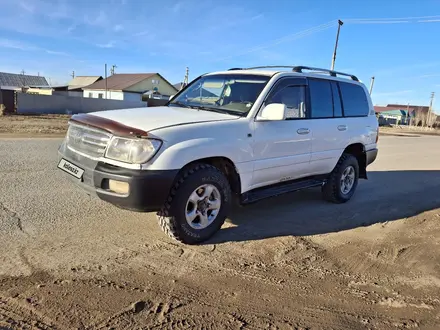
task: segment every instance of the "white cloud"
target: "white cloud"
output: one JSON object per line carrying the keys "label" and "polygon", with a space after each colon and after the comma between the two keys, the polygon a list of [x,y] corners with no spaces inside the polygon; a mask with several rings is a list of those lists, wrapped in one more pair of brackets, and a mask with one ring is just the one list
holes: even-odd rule
{"label": "white cloud", "polygon": [[172,12],[177,13],[179,13],[181,10],[183,6],[184,1],[179,1],[175,3],[171,8]]}
{"label": "white cloud", "polygon": [[21,8],[30,13],[33,13],[35,9],[35,6],[30,3],[23,1],[21,1],[18,3]]}
{"label": "white cloud", "polygon": [[66,56],[71,56],[65,52],[59,51],[45,50],[46,53],[53,55]]}
{"label": "white cloud", "polygon": [[48,54],[53,55],[68,56],[70,55],[64,52],[56,51],[55,51],[38,47],[34,45],[28,44],[20,41],[7,39],[0,39],[0,48],[5,48],[18,50],[27,52],[38,51],[43,51],[47,53]]}
{"label": "white cloud", "polygon": [[103,26],[108,24],[108,17],[106,13],[102,10],[100,10],[97,15],[92,15],[86,14],[84,17],[84,22],[89,25],[96,26]]}
{"label": "white cloud", "polygon": [[256,20],[264,17],[264,14],[261,13],[261,14],[256,15],[250,18],[252,19],[249,20]]}
{"label": "white cloud", "polygon": [[114,41],[110,41],[104,44],[98,44],[95,46],[102,48],[114,48],[116,44],[116,42]]}
{"label": "white cloud", "polygon": [[114,26],[113,29],[116,33],[117,32],[124,30],[124,29],[123,25],[119,24],[118,24]]}

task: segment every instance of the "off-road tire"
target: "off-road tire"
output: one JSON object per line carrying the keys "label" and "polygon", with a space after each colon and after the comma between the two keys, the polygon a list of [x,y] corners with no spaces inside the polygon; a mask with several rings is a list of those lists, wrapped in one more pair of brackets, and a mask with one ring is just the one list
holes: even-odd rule
{"label": "off-road tire", "polygon": [[[214,166],[207,164],[196,164],[180,173],[165,203],[160,212],[156,213],[159,224],[162,229],[169,237],[186,244],[196,244],[205,241],[215,234],[222,226],[226,218],[231,206],[231,189],[228,181],[223,172]],[[187,223],[185,214],[186,208],[186,204],[191,193],[199,186],[205,184],[214,184],[221,194],[221,205],[219,213],[213,222],[207,227],[203,229],[194,229]]]}
{"label": "off-road tire", "polygon": [[[323,185],[322,190],[323,198],[328,201],[334,203],[338,204],[347,202],[351,199],[356,189],[358,184],[359,174],[359,166],[357,158],[353,155],[344,153],[340,158],[337,164],[327,179],[325,184]],[[342,193],[340,187],[340,180],[342,175],[344,171],[348,166],[353,166],[355,173],[355,178],[354,183],[349,193],[345,194]]]}

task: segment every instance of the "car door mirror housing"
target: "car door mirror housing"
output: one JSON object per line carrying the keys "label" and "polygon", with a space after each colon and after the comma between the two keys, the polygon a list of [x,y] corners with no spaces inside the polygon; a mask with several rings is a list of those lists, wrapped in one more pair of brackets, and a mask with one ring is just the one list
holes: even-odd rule
{"label": "car door mirror housing", "polygon": [[286,112],[286,108],[285,104],[279,103],[273,103],[265,106],[260,113],[260,114],[257,118],[258,121],[278,121],[285,120]]}

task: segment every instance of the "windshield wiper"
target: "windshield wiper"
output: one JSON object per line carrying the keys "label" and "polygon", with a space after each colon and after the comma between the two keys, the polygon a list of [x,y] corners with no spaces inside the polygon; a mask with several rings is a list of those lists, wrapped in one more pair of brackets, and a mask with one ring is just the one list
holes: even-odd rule
{"label": "windshield wiper", "polygon": [[178,101],[174,102],[168,104],[172,106],[176,105],[181,107],[190,108],[194,108],[191,105]]}
{"label": "windshield wiper", "polygon": [[235,115],[242,116],[243,114],[242,112],[238,111],[230,110],[226,110],[219,108],[214,107],[198,106],[194,106],[198,109],[210,111],[219,113],[231,115]]}

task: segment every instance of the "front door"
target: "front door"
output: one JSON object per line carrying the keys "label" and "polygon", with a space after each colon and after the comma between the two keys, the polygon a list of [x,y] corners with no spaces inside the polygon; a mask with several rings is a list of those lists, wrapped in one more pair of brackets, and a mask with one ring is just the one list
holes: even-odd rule
{"label": "front door", "polygon": [[254,121],[254,138],[253,142],[254,160],[254,171],[251,189],[280,182],[304,177],[309,174],[309,165],[311,156],[312,134],[308,112],[306,92],[306,80],[301,78],[281,78],[275,85],[263,104],[262,109],[266,105],[272,103],[280,103],[285,104],[287,108],[286,119],[278,121]]}

